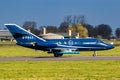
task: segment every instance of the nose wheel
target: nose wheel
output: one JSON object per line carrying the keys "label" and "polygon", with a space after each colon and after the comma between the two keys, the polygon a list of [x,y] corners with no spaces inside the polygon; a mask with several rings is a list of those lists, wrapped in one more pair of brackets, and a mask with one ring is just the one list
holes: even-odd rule
{"label": "nose wheel", "polygon": [[93,57],[97,56],[97,52],[95,50],[93,56]]}

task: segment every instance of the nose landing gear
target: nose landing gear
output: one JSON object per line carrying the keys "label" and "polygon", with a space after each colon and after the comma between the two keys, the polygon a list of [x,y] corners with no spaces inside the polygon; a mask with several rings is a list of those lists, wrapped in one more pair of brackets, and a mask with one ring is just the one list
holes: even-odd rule
{"label": "nose landing gear", "polygon": [[93,57],[97,56],[97,52],[95,50],[93,56]]}

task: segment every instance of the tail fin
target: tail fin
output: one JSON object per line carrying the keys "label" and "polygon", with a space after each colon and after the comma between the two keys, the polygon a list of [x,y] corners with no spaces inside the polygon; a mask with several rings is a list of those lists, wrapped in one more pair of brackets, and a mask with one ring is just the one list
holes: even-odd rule
{"label": "tail fin", "polygon": [[42,38],[39,38],[39,37],[31,33],[19,26],[15,24],[5,24],[5,25],[11,33],[16,40],[18,45],[19,44],[20,45],[34,43],[32,42],[39,43],[45,42],[47,41]]}

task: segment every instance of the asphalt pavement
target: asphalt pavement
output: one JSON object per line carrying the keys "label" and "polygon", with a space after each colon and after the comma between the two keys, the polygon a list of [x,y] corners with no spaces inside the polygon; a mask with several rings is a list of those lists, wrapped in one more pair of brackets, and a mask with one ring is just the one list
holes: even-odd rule
{"label": "asphalt pavement", "polygon": [[76,56],[78,57],[75,56],[71,57],[67,56],[59,57],[55,57],[51,56],[47,57],[46,56],[43,56],[39,57],[0,57],[0,61],[74,61],[87,60],[120,60],[120,56],[95,56],[97,57],[89,56]]}

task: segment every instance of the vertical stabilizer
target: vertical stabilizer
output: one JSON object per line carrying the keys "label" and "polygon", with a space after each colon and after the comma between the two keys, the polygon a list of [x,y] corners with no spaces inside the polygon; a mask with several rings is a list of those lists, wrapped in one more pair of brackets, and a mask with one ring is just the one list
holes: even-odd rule
{"label": "vertical stabilizer", "polygon": [[23,45],[26,44],[35,43],[33,42],[38,43],[42,43],[47,41],[42,38],[39,38],[39,37],[26,30],[19,26],[15,24],[5,24],[5,25],[11,33],[17,42],[17,44]]}

